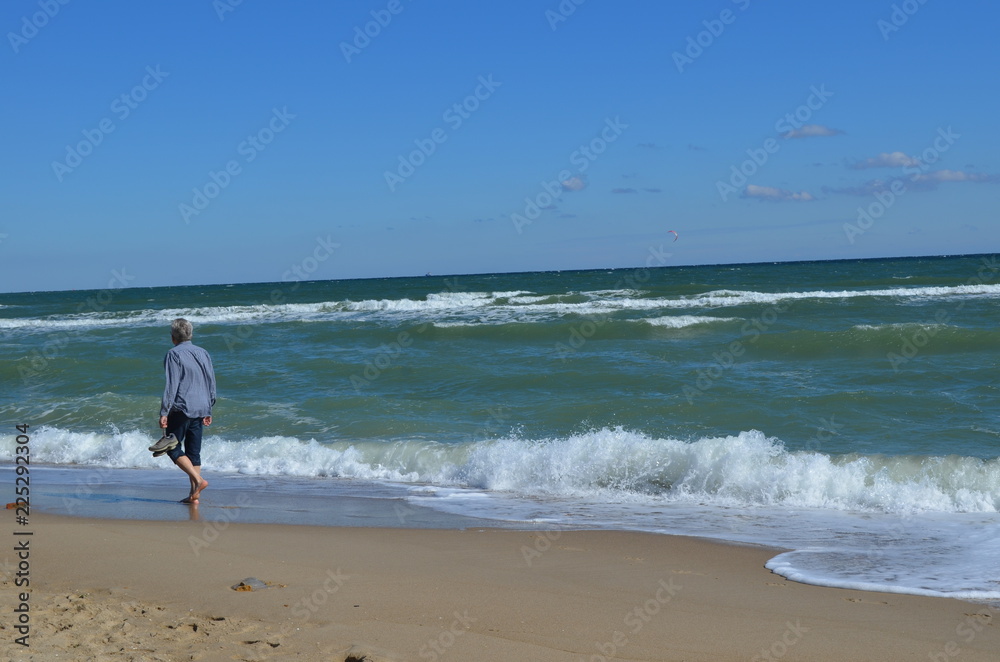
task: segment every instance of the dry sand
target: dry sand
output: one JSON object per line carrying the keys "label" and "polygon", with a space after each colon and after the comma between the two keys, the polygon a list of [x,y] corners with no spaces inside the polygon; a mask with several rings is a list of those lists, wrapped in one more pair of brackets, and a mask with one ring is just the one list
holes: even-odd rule
{"label": "dry sand", "polygon": [[[427,530],[79,519],[32,513],[30,549],[30,648],[15,645],[19,590],[11,573],[19,561],[6,544],[7,571],[3,581],[0,657],[5,660],[423,660],[438,661],[763,660],[994,661],[1000,658],[1000,615],[989,607],[952,600],[813,587],[786,581],[762,567],[775,551],[681,537],[600,531],[550,533],[501,530]],[[272,584],[265,590],[235,592],[231,587],[250,576]],[[7,541],[17,541],[12,516],[8,512]]]}

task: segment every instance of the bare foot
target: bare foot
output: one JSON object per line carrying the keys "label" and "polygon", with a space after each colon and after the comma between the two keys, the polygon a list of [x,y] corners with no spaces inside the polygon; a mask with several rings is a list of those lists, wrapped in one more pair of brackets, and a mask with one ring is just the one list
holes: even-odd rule
{"label": "bare foot", "polygon": [[209,486],[208,480],[201,479],[201,481],[198,487],[188,498],[193,502],[197,502],[200,494],[203,490]]}
{"label": "bare foot", "polygon": [[181,500],[180,499],[180,503],[189,504],[197,504],[199,501],[199,496],[202,491],[209,486],[208,480],[201,479],[201,481],[197,489],[198,490],[193,491],[189,496]]}

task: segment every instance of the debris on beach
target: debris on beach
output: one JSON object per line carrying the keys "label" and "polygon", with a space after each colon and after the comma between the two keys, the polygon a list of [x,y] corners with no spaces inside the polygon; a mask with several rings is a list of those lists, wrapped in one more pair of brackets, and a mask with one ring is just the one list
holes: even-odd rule
{"label": "debris on beach", "polygon": [[[236,591],[253,591],[266,589],[275,586],[272,582],[265,582],[253,577],[249,577],[230,587]],[[276,586],[283,587],[283,585],[278,585]]]}

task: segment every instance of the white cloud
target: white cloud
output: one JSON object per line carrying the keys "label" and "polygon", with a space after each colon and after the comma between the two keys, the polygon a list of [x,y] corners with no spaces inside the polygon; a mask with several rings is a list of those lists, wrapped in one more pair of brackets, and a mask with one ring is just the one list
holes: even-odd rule
{"label": "white cloud", "polygon": [[1000,183],[1000,175],[943,169],[914,175],[906,177],[894,177],[887,180],[873,179],[856,186],[837,188],[823,186],[823,192],[828,193],[861,196],[872,195],[880,191],[884,191],[900,184],[907,190],[920,191],[932,191],[937,189],[940,184],[955,182],[984,183]]}
{"label": "white cloud", "polygon": [[867,159],[850,166],[854,169],[860,169],[877,168],[914,167],[920,165],[920,161],[899,151],[889,153],[882,152],[876,157]]}
{"label": "white cloud", "polygon": [[841,194],[859,196],[865,196],[872,195],[877,192],[886,190],[894,180],[885,181],[878,179],[868,181],[856,186],[836,187],[822,186],[823,193]]}
{"label": "white cloud", "polygon": [[924,174],[917,175],[913,177],[913,181],[924,182],[987,182],[993,180],[992,176],[980,173],[969,173],[962,171],[958,171],[945,169]]}
{"label": "white cloud", "polygon": [[752,185],[748,185],[743,192],[743,197],[776,202],[791,201],[814,201],[815,199],[809,192],[792,192],[787,190],[770,187]]}
{"label": "white cloud", "polygon": [[561,182],[563,188],[568,191],[579,191],[584,189],[587,185],[583,179],[579,177],[572,177]]}
{"label": "white cloud", "polygon": [[781,135],[786,139],[794,139],[812,137],[820,137],[840,135],[842,131],[821,125],[811,124],[807,124]]}

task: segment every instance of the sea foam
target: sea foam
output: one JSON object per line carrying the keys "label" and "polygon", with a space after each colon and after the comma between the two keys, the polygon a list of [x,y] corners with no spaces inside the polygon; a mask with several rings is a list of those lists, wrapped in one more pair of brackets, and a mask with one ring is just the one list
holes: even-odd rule
{"label": "sea foam", "polygon": [[[275,476],[339,477],[468,488],[531,496],[573,497],[625,503],[708,503],[728,507],[783,507],[904,514],[918,512],[993,513],[1000,511],[1000,461],[956,456],[941,457],[831,456],[815,451],[787,451],[780,441],[757,431],[690,441],[652,437],[634,431],[607,428],[561,438],[532,440],[508,438],[449,444],[423,440],[329,442],[274,436],[234,440],[207,434],[202,451],[207,470]],[[164,465],[145,451],[154,439],[143,431],[83,433],[42,426],[33,434],[33,461],[45,463],[124,467],[155,467]],[[8,461],[13,444],[3,445]]]}
{"label": "sea foam", "polygon": [[273,305],[261,304],[131,311],[126,313],[110,312],[95,312],[34,318],[0,318],[0,329],[49,331],[121,326],[137,327],[162,325],[177,317],[184,317],[196,324],[236,324],[335,321],[360,317],[376,320],[386,316],[394,320],[435,321],[441,316],[467,316],[466,323],[473,323],[486,312],[488,324],[529,320],[531,315],[543,320],[564,316],[599,317],[621,312],[721,309],[753,305],[774,305],[790,301],[815,300],[842,300],[866,297],[886,297],[910,299],[1000,298],[1000,284],[817,291],[766,292],[722,289],[692,295],[657,297],[637,290],[604,290],[553,295],[544,295],[523,291],[429,293],[422,299],[385,299],[343,300]]}
{"label": "sea foam", "polygon": [[[695,535],[790,549],[769,561],[768,568],[793,580],[825,586],[1000,601],[996,572],[1000,564],[1000,461],[958,457],[831,456],[811,451],[788,452],[779,441],[756,431],[689,441],[654,437],[621,429],[602,429],[556,439],[500,439],[451,444],[423,440],[330,442],[275,436],[233,440],[207,434],[203,450],[206,472],[242,474],[251,482],[255,477],[280,476],[316,481],[340,477],[410,487],[410,502],[451,513],[509,522],[547,523],[553,527],[597,527]],[[108,478],[116,467],[169,467],[146,450],[153,437],[141,431],[87,433],[42,426],[32,431],[32,462],[91,466],[84,479],[91,487]],[[12,461],[13,438],[0,438],[1,460]],[[311,482],[307,489],[314,495],[322,483]]]}

